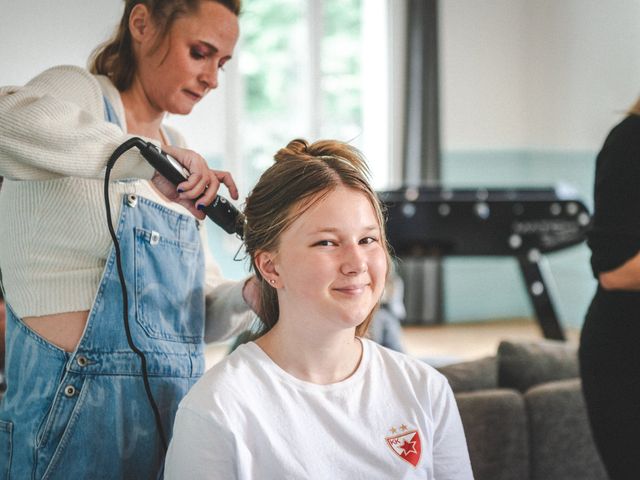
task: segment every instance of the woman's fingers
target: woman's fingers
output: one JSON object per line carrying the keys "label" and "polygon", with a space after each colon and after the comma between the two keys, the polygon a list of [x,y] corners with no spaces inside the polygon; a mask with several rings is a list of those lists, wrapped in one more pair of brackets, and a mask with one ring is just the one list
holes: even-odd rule
{"label": "woman's fingers", "polygon": [[181,200],[195,201],[196,205],[200,205],[204,206],[209,205],[215,200],[220,184],[225,184],[232,199],[238,199],[239,196],[237,187],[230,172],[210,169],[204,158],[195,152],[190,150],[164,145],[163,149],[181,163],[190,173],[188,178],[177,186],[178,193]]}
{"label": "woman's fingers", "polygon": [[218,182],[223,183],[227,188],[232,199],[237,200],[239,196],[238,190],[232,176],[229,172],[223,171],[216,171],[212,170],[216,177]]}
{"label": "woman's fingers", "polygon": [[161,193],[169,200],[179,203],[192,213],[196,218],[203,219],[205,218],[205,214],[197,209],[193,201],[180,199],[176,192],[176,186],[173,184],[163,176],[156,171],[152,179],[152,182],[160,193]]}
{"label": "woman's fingers", "polygon": [[209,182],[204,191],[204,193],[201,197],[197,199],[197,204],[205,206],[210,205],[214,201],[218,191],[219,187],[219,183],[214,175],[210,174],[208,178]]}
{"label": "woman's fingers", "polygon": [[204,176],[200,173],[191,173],[188,180],[178,185],[179,196],[182,199],[194,200],[200,197],[208,186],[209,180],[208,176]]}

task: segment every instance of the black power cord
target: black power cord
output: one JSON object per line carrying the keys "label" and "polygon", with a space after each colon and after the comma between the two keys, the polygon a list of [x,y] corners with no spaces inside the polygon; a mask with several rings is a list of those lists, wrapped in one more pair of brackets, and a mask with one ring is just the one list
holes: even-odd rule
{"label": "black power cord", "polygon": [[[114,246],[118,273],[122,290],[123,304],[123,319],[128,344],[132,351],[140,357],[144,384],[148,399],[153,411],[158,432],[161,439],[164,453],[167,449],[167,439],[163,427],[158,407],[152,394],[148,378],[147,363],[145,355],[134,343],[130,330],[128,311],[128,298],[122,266],[120,246],[112,222],[109,197],[109,185],[110,173],[118,158],[128,150],[134,147],[138,148],[143,157],[161,174],[176,186],[188,178],[189,172],[174,159],[161,150],[151,142],[147,142],[138,137],[133,137],[116,148],[107,162],[104,185],[104,194],[108,225],[109,230]],[[242,239],[244,227],[244,215],[240,212],[224,197],[217,195],[212,204],[204,207],[203,212],[218,225],[228,233],[237,235]]]}
{"label": "black power cord", "polygon": [[139,138],[135,137],[130,139],[121,145],[113,152],[108,161],[105,174],[104,191],[107,218],[109,231],[114,245],[118,274],[120,281],[122,291],[123,305],[123,315],[124,325],[127,341],[132,351],[139,356],[141,363],[142,373],[145,390],[150,404],[154,414],[156,425],[163,449],[163,455],[167,450],[167,441],[158,407],[150,387],[147,368],[147,361],[145,355],[135,344],[131,334],[129,322],[129,305],[125,279],[122,266],[120,245],[113,227],[111,213],[109,197],[109,185],[110,173],[117,159],[128,150],[134,147],[141,149],[146,147],[146,142]]}

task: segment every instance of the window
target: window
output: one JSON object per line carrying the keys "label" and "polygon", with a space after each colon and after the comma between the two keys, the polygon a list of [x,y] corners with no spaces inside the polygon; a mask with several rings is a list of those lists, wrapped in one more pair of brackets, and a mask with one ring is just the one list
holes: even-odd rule
{"label": "window", "polygon": [[245,177],[253,183],[260,172],[270,165],[276,149],[295,137],[304,137],[308,139],[334,138],[350,142],[365,152],[375,171],[374,181],[379,185],[387,184],[388,173],[387,104],[387,38],[385,24],[386,0],[246,0],[244,9],[239,57],[239,73],[243,86],[242,110],[239,117],[242,128],[240,152],[244,162],[249,168]]}

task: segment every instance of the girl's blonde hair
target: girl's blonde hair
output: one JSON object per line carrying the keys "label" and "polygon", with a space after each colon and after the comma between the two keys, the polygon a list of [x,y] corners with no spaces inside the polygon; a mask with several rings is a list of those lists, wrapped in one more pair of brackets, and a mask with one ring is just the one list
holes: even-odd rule
{"label": "girl's blonde hair", "polygon": [[[244,237],[247,252],[251,260],[251,266],[260,283],[262,334],[270,330],[278,322],[279,310],[276,289],[272,288],[256,268],[255,259],[259,251],[276,252],[283,232],[305,211],[336,188],[342,186],[363,193],[369,200],[375,212],[381,232],[381,242],[387,258],[387,274],[391,263],[382,208],[377,196],[367,180],[369,172],[363,157],[357,149],[345,143],[332,140],[324,140],[309,144],[306,140],[295,139],[275,154],[275,164],[264,172],[246,201]],[[356,335],[365,336],[376,309],[377,305],[356,329]]]}

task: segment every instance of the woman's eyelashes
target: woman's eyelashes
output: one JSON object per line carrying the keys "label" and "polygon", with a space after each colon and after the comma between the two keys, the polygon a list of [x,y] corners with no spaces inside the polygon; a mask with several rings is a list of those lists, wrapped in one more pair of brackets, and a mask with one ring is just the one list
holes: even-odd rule
{"label": "woman's eyelashes", "polygon": [[[209,47],[199,46],[194,46],[190,48],[190,54],[191,58],[197,61],[206,60],[213,57],[217,50]],[[225,65],[229,59],[225,57],[219,61],[218,65],[218,69],[224,72],[225,70]]]}
{"label": "woman's eyelashes", "polygon": [[200,47],[191,47],[190,52],[191,57],[196,60],[200,60],[205,59],[209,55],[209,51],[207,49]]}

